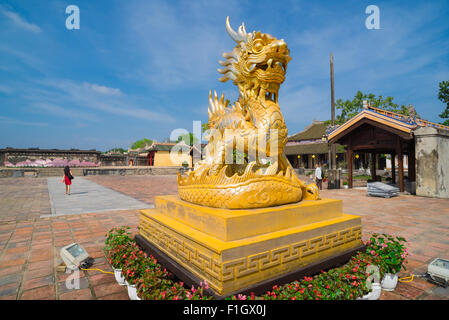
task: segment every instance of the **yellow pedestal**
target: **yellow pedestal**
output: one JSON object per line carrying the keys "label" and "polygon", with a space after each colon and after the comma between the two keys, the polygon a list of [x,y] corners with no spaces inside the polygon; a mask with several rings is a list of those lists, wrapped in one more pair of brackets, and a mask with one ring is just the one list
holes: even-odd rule
{"label": "yellow pedestal", "polygon": [[360,246],[361,242],[361,218],[357,216],[342,214],[342,200],[326,199],[315,201],[303,201],[298,203],[266,208],[241,210],[211,208],[193,204],[182,200],[177,196],[160,196],[155,198],[155,209],[141,210],[139,234],[164,253],[198,278],[207,281],[212,289],[219,295],[227,295],[261,282],[271,279]]}

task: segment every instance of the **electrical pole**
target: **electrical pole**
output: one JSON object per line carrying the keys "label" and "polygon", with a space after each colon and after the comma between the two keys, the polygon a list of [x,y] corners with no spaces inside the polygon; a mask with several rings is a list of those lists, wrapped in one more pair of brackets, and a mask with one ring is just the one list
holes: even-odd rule
{"label": "electrical pole", "polygon": [[[335,112],[334,85],[334,81],[333,60],[333,56],[331,51],[330,56],[330,67],[331,87],[331,124],[333,128],[335,125]],[[329,158],[330,169],[336,169],[336,158],[335,149],[333,144],[332,144],[328,147],[330,147],[330,160]],[[335,162],[335,167],[334,165]]]}

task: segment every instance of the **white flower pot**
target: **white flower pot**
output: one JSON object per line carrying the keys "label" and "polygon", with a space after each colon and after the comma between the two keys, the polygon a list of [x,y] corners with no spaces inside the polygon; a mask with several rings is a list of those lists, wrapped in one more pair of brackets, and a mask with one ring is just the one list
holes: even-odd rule
{"label": "white flower pot", "polygon": [[396,287],[398,280],[398,274],[394,274],[386,273],[383,278],[381,283],[382,287],[385,291],[393,291]]}
{"label": "white flower pot", "polygon": [[124,286],[122,285],[126,285],[125,279],[122,275],[122,269],[117,269],[113,268],[114,273],[115,277],[116,280],[118,284]]}
{"label": "white flower pot", "polygon": [[131,285],[127,282],[126,281],[128,292],[128,293],[130,300],[140,300],[137,295],[136,285]]}
{"label": "white flower pot", "polygon": [[348,185],[344,185],[344,189],[348,189],[350,187]]}
{"label": "white flower pot", "polygon": [[380,283],[373,283],[372,286],[372,291],[360,298],[357,298],[357,300],[378,300],[380,297],[382,288]]}

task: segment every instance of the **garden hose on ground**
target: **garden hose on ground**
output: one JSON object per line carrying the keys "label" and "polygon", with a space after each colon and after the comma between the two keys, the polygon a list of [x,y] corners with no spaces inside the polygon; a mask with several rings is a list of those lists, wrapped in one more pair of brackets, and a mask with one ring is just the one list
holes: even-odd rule
{"label": "garden hose on ground", "polygon": [[408,283],[413,281],[415,277],[420,278],[425,278],[427,281],[430,278],[428,274],[428,273],[421,275],[411,274],[408,276],[403,277],[398,279],[399,282]]}
{"label": "garden hose on ground", "polygon": [[96,268],[89,269],[85,269],[80,267],[80,269],[86,271],[91,270],[95,270],[99,271],[103,273],[110,274],[114,274],[114,272],[110,272],[104,271],[100,269]]}
{"label": "garden hose on ground", "polygon": [[95,270],[99,271],[103,273],[109,274],[113,274],[115,273],[106,271],[96,268],[89,268],[94,264],[95,260],[93,258],[89,257],[83,261],[80,265],[79,268],[82,270],[86,271],[91,270]]}
{"label": "garden hose on ground", "polygon": [[415,275],[413,274],[410,275],[405,277],[403,277],[398,279],[399,282],[408,283],[408,282],[412,282],[414,279]]}

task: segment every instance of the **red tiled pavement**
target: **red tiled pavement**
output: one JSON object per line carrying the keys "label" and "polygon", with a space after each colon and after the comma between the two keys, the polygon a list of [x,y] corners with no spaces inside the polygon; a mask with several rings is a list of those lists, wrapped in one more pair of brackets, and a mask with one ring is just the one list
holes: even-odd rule
{"label": "red tiled pavement", "polygon": [[[118,285],[112,275],[93,270],[80,272],[80,290],[69,290],[64,282],[72,275],[56,272],[55,267],[60,263],[59,252],[60,248],[75,241],[81,243],[96,260],[94,267],[107,271],[111,270],[102,253],[105,233],[112,227],[126,225],[132,226],[135,233],[138,222],[138,210],[117,211],[61,216],[49,218],[38,218],[42,214],[49,214],[50,210],[46,180],[42,178],[0,178],[0,299],[127,299],[126,288]],[[321,197],[343,199],[344,213],[362,215],[363,235],[365,239],[373,232],[385,232],[406,237],[409,242],[410,257],[407,271],[400,275],[406,275],[410,272],[417,274],[425,274],[427,264],[436,257],[449,258],[449,199],[435,199],[404,195],[390,199],[367,197],[366,191],[356,189],[355,190],[322,190]],[[89,176],[89,180],[148,203],[153,203],[155,195],[173,194],[177,192],[176,176]],[[400,283],[394,292],[383,292],[380,299],[449,299],[449,292],[435,286],[422,279],[416,278],[412,283]]]}
{"label": "red tiled pavement", "polygon": [[125,178],[121,176],[88,176],[87,178],[93,182],[97,183],[114,190],[125,194],[139,200],[153,204],[155,195],[177,194],[177,176],[173,175],[159,176],[154,176],[146,175],[144,176],[128,176]]}
{"label": "red tiled pavement", "polygon": [[[0,217],[0,242],[2,241],[2,223],[10,221],[14,223],[19,220],[26,220],[38,218],[40,215],[47,214],[51,214],[51,209],[49,201],[49,197],[47,183],[45,178],[22,177],[24,178],[1,178],[0,181],[1,208]],[[3,230],[7,230],[7,226]]]}

